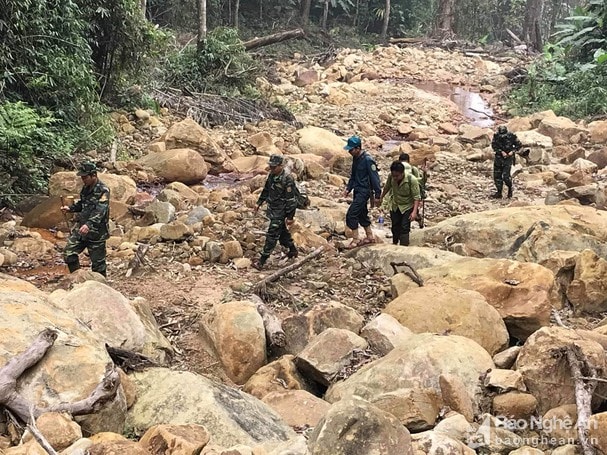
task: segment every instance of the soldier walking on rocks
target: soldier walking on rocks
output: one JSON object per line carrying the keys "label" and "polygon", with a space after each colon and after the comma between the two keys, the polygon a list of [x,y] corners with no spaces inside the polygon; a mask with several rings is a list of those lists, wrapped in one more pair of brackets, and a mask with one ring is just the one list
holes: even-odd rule
{"label": "soldier walking on rocks", "polygon": [[90,257],[92,270],[106,276],[106,241],[109,236],[109,204],[110,192],[107,186],[97,178],[97,169],[94,163],[83,163],[76,174],[82,178],[83,187],[80,193],[80,199],[75,203],[69,206],[61,206],[62,213],[76,213],[76,224],[69,236],[64,252],[64,259],[71,274],[80,268],[79,254],[87,248]]}
{"label": "soldier walking on rocks", "polygon": [[[344,192],[344,197],[353,191],[353,200],[348,209],[346,216],[346,224],[348,228],[352,230],[353,235],[351,247],[356,247],[371,243],[374,243],[375,239],[371,227],[371,222],[368,213],[368,208],[367,203],[371,198],[373,203],[379,202],[381,191],[380,180],[376,164],[372,157],[365,151],[362,150],[362,144],[361,139],[357,136],[352,136],[348,140],[344,149],[347,150],[353,159],[350,179]],[[361,240],[358,239],[358,231],[359,225],[363,227],[365,231],[366,237]]]}
{"label": "soldier walking on rocks", "polygon": [[508,189],[507,197],[511,198],[513,194],[511,175],[511,168],[515,160],[515,154],[522,146],[516,135],[508,131],[504,125],[498,127],[497,133],[493,136],[492,147],[495,153],[493,172],[493,177],[497,192],[490,197],[497,199],[502,199],[503,184],[505,183]]}
{"label": "soldier walking on rocks", "polygon": [[295,182],[293,178],[284,168],[284,156],[274,154],[270,156],[269,163],[270,171],[263,190],[258,199],[255,209],[256,214],[263,202],[267,202],[267,216],[270,222],[264,247],[260,256],[253,264],[254,269],[261,270],[278,242],[289,249],[287,257],[294,258],[298,257],[298,252],[288,228],[292,225],[297,206]]}

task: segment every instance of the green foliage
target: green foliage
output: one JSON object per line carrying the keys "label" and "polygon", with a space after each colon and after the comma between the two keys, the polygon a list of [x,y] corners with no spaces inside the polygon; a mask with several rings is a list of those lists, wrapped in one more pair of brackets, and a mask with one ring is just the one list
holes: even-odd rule
{"label": "green foliage", "polygon": [[557,31],[553,36],[558,39],[557,45],[563,47],[566,55],[570,58],[579,61],[587,61],[597,59],[604,54],[607,47],[607,5],[601,0],[591,0],[586,7],[577,7],[574,11],[573,16],[567,17],[563,23],[556,25]]}
{"label": "green foliage", "polygon": [[556,114],[574,118],[580,118],[600,114],[607,114],[607,64],[582,64],[578,63],[568,66],[560,60],[546,60],[530,67],[527,81],[522,85],[511,92],[509,102],[511,111],[518,115],[524,115],[529,113],[548,109],[552,109]]}
{"label": "green foliage", "polygon": [[251,55],[247,53],[235,29],[218,27],[209,33],[203,47],[199,50],[193,45],[188,45],[180,52],[173,55],[166,64],[165,81],[169,86],[195,92],[212,92],[224,95],[241,95],[245,92],[249,95],[255,94],[252,84],[258,69],[256,64]]}
{"label": "green foliage", "polygon": [[42,192],[46,189],[49,172],[54,160],[67,157],[74,144],[75,137],[64,134],[59,130],[60,122],[47,111],[38,111],[22,102],[3,102],[0,106],[0,205],[5,204],[11,205],[17,200],[11,193],[29,193]]}

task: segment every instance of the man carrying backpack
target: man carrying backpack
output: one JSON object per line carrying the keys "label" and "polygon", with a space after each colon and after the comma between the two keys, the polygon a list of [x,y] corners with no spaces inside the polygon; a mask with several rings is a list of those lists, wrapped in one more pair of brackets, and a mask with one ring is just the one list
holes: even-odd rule
{"label": "man carrying backpack", "polygon": [[299,255],[288,228],[293,224],[293,219],[297,206],[297,189],[293,177],[284,170],[284,156],[274,154],[270,156],[269,163],[270,171],[264,187],[255,207],[255,214],[263,203],[267,201],[267,216],[270,222],[264,247],[260,256],[253,264],[254,269],[261,270],[278,242],[289,249],[288,258],[295,258]]}
{"label": "man carrying backpack", "polygon": [[507,197],[512,199],[513,191],[511,175],[511,168],[515,161],[515,153],[521,149],[522,145],[516,135],[508,131],[506,126],[500,125],[492,140],[492,148],[495,152],[493,172],[493,178],[496,189],[496,193],[490,196],[491,198],[498,199],[502,198],[503,185],[505,184],[508,188]]}
{"label": "man carrying backpack", "polygon": [[410,173],[405,174],[405,167],[403,163],[399,161],[394,161],[390,168],[390,174],[380,197],[381,203],[386,194],[391,193],[392,197],[389,203],[390,214],[392,223],[392,234],[393,244],[399,244],[405,246],[409,245],[411,222],[416,219],[421,198],[418,180]]}

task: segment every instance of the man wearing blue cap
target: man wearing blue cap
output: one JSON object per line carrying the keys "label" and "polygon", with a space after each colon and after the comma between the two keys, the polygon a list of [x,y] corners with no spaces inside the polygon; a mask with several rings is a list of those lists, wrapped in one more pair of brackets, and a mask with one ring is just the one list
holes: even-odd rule
{"label": "man wearing blue cap", "polygon": [[284,170],[284,159],[282,155],[272,154],[269,160],[270,171],[264,187],[258,199],[255,209],[255,213],[263,203],[267,201],[267,217],[271,220],[267,231],[265,244],[259,259],[254,261],[253,266],[256,270],[261,270],[278,242],[289,249],[287,256],[292,259],[298,257],[298,252],[288,228],[293,224],[293,219],[297,206],[295,183],[293,177]]}
{"label": "man wearing blue cap", "polygon": [[[376,164],[372,157],[366,152],[362,150],[362,146],[361,139],[357,136],[353,136],[348,139],[345,148],[353,158],[351,175],[343,196],[348,196],[353,191],[353,200],[349,207],[346,216],[346,226],[352,230],[353,239],[351,246],[354,247],[374,242],[375,240],[371,227],[371,222],[369,217],[367,204],[370,198],[374,197],[374,202],[378,204],[381,193],[380,181]],[[358,229],[359,225],[363,227],[366,235],[364,239],[358,240]]]}

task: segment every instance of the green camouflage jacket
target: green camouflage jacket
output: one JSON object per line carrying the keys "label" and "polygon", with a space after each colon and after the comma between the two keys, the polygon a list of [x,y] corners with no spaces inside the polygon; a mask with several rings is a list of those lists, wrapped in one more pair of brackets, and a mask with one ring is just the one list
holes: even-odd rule
{"label": "green camouflage jacket", "polygon": [[86,237],[89,240],[106,240],[109,236],[109,204],[110,192],[108,188],[105,184],[98,180],[96,184],[91,187],[83,186],[80,195],[80,199],[70,207],[70,212],[76,212],[77,228],[85,224],[89,227],[89,232]]}

